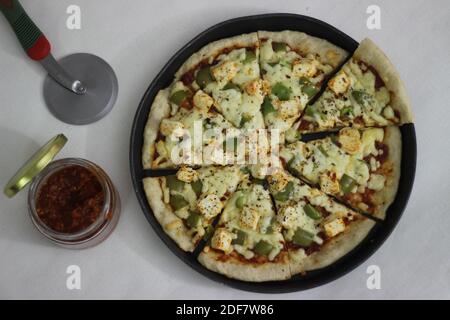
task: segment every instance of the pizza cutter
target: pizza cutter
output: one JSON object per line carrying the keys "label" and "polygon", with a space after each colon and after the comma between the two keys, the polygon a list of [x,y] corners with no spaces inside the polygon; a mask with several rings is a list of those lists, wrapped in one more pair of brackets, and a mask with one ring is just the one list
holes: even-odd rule
{"label": "pizza cutter", "polygon": [[18,0],[0,0],[0,9],[10,24],[22,46],[31,59],[39,62],[48,73],[43,87],[44,99],[51,113],[57,118],[65,123],[77,125],[88,124],[99,120],[108,114],[116,102],[118,91],[118,83],[115,73],[109,64],[102,59],[94,55],[86,53],[79,53],[68,55],[57,62],[51,53],[51,44],[27,14]]}

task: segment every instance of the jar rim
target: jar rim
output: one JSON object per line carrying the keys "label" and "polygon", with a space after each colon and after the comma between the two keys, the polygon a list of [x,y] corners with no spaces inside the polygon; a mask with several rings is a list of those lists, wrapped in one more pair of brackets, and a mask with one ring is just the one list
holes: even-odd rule
{"label": "jar rim", "polygon": [[[53,161],[37,176],[32,180],[28,194],[28,203],[29,213],[33,222],[40,232],[52,240],[57,242],[72,243],[77,243],[87,241],[101,232],[102,227],[107,219],[111,208],[110,206],[112,194],[109,177],[106,174],[99,166],[92,162],[81,158],[66,158]],[[36,206],[36,199],[42,185],[48,177],[64,168],[77,165],[87,169],[95,175],[102,187],[105,196],[102,210],[94,222],[87,227],[74,233],[67,233],[55,231],[41,220],[37,213]]]}

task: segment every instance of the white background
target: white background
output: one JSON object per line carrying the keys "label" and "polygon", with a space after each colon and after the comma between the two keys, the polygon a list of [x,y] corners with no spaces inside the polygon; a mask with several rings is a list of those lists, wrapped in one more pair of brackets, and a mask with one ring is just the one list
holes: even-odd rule
{"label": "white background", "polygon": [[[228,0],[224,1],[64,0],[22,0],[22,4],[52,42],[54,56],[60,57],[73,52],[91,52],[105,58],[117,72],[120,90],[118,100],[112,112],[100,122],[82,127],[67,126],[50,115],[44,104],[41,92],[44,74],[39,65],[27,60],[5,20],[0,18],[0,183],[4,185],[20,164],[53,135],[62,132],[68,136],[69,142],[58,157],[82,157],[97,163],[107,171],[119,189],[123,205],[122,215],[117,228],[108,240],[97,247],[82,251],[71,251],[55,247],[39,234],[27,215],[26,190],[11,200],[0,194],[0,298],[63,298],[76,299],[99,298],[201,298],[205,299],[280,298],[298,299],[339,298],[450,298],[450,169],[450,125],[450,1],[284,1]],[[368,261],[349,274],[329,284],[307,291],[282,295],[266,295],[249,293],[225,287],[209,280],[186,266],[165,247],[145,219],[133,193],[128,165],[130,132],[134,113],[146,88],[172,54],[201,31],[221,21],[238,16],[274,12],[288,12],[309,15],[330,23],[359,41],[369,36],[386,52],[400,72],[410,95],[415,115],[418,145],[418,165],[414,189],[405,214],[390,238]],[[66,28],[66,8],[71,4],[80,5],[82,13],[82,29],[71,31]],[[82,273],[82,289],[69,291],[66,287],[66,268],[72,264],[80,265]],[[381,30],[368,30],[366,26],[366,7],[375,3],[381,7]],[[366,286],[366,268],[373,263],[381,268],[381,290],[369,290]]]}

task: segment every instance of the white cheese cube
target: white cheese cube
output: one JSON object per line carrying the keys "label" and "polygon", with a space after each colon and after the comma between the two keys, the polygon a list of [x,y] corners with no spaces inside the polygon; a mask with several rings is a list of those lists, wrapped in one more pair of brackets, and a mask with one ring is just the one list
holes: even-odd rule
{"label": "white cheese cube", "polygon": [[241,212],[240,217],[240,225],[244,228],[252,230],[256,230],[260,219],[260,215],[258,211],[256,209],[249,207],[244,207]]}
{"label": "white cheese cube", "polygon": [[290,206],[286,206],[281,209],[278,215],[278,220],[283,227],[287,229],[294,229],[298,224],[299,213],[297,211],[297,207]]}
{"label": "white cheese cube", "polygon": [[219,85],[219,87],[222,87],[226,85],[230,80],[234,78],[238,71],[238,65],[236,61],[226,61],[211,69],[212,74],[215,79]]}
{"label": "white cheese cube", "polygon": [[274,192],[278,192],[283,190],[286,186],[290,180],[289,176],[285,171],[281,170],[276,170],[272,175],[268,176],[268,181],[272,191]]}
{"label": "white cheese cube", "polygon": [[176,174],[178,180],[188,183],[190,183],[194,181],[197,181],[198,177],[198,172],[193,169],[189,167],[183,166],[182,166]]}
{"label": "white cheese cube", "polygon": [[259,79],[255,79],[257,80],[250,81],[245,87],[245,90],[249,95],[254,96],[261,96],[264,94],[263,91],[263,81]]}
{"label": "white cheese cube", "polygon": [[200,110],[204,111],[208,111],[211,106],[212,106],[214,102],[212,97],[211,97],[207,94],[201,90],[200,90],[198,91],[197,91],[193,98],[193,102],[195,107]]}
{"label": "white cheese cube", "polygon": [[324,173],[320,175],[320,189],[324,192],[328,194],[338,194],[340,191],[340,184],[337,178],[335,173],[327,172],[329,173]]}
{"label": "white cheese cube", "polygon": [[218,196],[214,194],[209,194],[204,197],[198,202],[197,207],[200,212],[200,213],[204,215],[206,219],[209,219],[214,217],[218,215],[221,211],[223,207],[223,204]]}
{"label": "white cheese cube", "polygon": [[337,74],[329,81],[328,86],[334,93],[339,94],[345,93],[350,85],[350,80],[346,73],[342,71],[341,71]]}
{"label": "white cheese cube", "polygon": [[324,228],[325,232],[328,237],[333,237],[342,232],[345,230],[345,224],[342,218],[338,218],[336,219],[331,221],[325,224],[324,223]]}
{"label": "white cheese cube", "polygon": [[359,130],[351,128],[345,128],[341,130],[340,129],[338,140],[343,150],[350,154],[355,154],[359,152],[361,147],[361,136]]}
{"label": "white cheese cube", "polygon": [[235,235],[231,232],[224,228],[218,228],[211,239],[211,247],[225,252],[227,254],[233,251],[232,241],[235,237]]}
{"label": "white cheese cube", "polygon": [[311,58],[303,58],[301,59],[295,60],[293,63],[293,75],[296,77],[313,77],[317,71],[318,60]]}
{"label": "white cheese cube", "polygon": [[297,118],[300,113],[300,104],[295,100],[290,100],[286,101],[281,101],[274,103],[277,104],[278,114],[282,119],[286,120],[293,117]]}

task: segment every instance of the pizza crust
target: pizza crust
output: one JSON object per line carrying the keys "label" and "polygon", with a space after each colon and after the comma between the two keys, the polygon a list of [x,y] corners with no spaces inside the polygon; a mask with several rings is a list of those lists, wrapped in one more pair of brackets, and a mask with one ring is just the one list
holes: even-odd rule
{"label": "pizza crust", "polygon": [[143,178],[143,186],[149,203],[155,217],[160,224],[165,233],[169,235],[179,246],[179,247],[185,251],[194,252],[195,246],[192,240],[191,236],[189,236],[188,231],[181,218],[175,215],[175,214],[169,206],[163,202],[163,191],[161,185],[161,178]]}
{"label": "pizza crust", "polygon": [[401,133],[399,128],[394,126],[385,127],[385,135],[384,142],[388,147],[388,157],[382,167],[387,173],[385,176],[386,180],[386,184],[384,188],[373,195],[373,202],[376,204],[380,204],[375,213],[374,216],[381,219],[385,219],[387,210],[395,199],[398,189],[401,172],[401,164],[402,142]]}
{"label": "pizza crust", "polygon": [[279,261],[261,264],[253,263],[250,262],[246,263],[230,256],[225,262],[219,259],[224,254],[214,250],[208,250],[207,252],[202,251],[198,257],[199,262],[204,266],[210,270],[224,275],[230,278],[244,281],[257,282],[284,280],[289,279],[291,275],[289,267],[288,256],[287,252],[283,253],[280,253]]}
{"label": "pizza crust", "polygon": [[319,249],[321,250],[307,256],[305,256],[303,249],[295,251],[290,251],[290,268],[293,275],[326,267],[335,262],[347,254],[363,241],[376,223],[373,221],[358,214],[358,220],[352,222],[349,228],[339,235],[333,238]]}
{"label": "pizza crust", "polygon": [[280,32],[258,31],[258,36],[260,40],[269,38],[276,42],[282,42],[287,44],[292,48],[299,51],[304,54],[312,53],[320,55],[321,61],[322,63],[330,65],[335,68],[342,64],[348,55],[348,52],[341,48],[323,39],[317,38],[301,32],[286,30]]}
{"label": "pizza crust", "polygon": [[197,67],[200,63],[206,59],[214,58],[219,55],[224,49],[236,47],[237,48],[242,48],[255,46],[259,46],[258,36],[256,32],[253,33],[245,34],[215,41],[205,46],[197,52],[192,55],[180,68],[175,75],[175,79],[180,79],[184,74],[193,69]]}
{"label": "pizza crust", "polygon": [[372,40],[365,38],[360,44],[353,56],[356,59],[364,62],[369,65],[374,67],[385,84],[386,88],[392,93],[391,107],[400,113],[400,122],[401,124],[413,122],[413,116],[409,99],[407,95],[406,90],[398,72],[386,55],[375,44]]}
{"label": "pizza crust", "polygon": [[144,129],[144,139],[142,151],[142,164],[144,169],[151,169],[154,158],[155,152],[155,142],[157,137],[161,122],[164,118],[168,118],[170,114],[169,89],[165,89],[159,91],[154,100],[151,107],[147,122]]}

